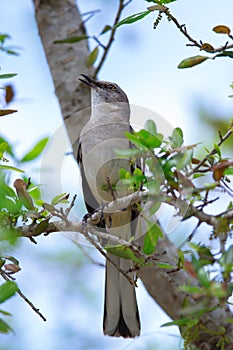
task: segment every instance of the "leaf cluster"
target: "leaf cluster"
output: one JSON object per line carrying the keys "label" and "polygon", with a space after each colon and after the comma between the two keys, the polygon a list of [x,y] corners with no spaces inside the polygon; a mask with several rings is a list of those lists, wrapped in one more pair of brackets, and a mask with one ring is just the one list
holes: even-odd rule
{"label": "leaf cluster", "polygon": [[11,39],[11,38],[9,34],[4,33],[0,33],[0,51],[7,54],[14,55],[18,56],[19,54],[17,50],[18,50],[18,48],[14,46],[9,46],[5,44]]}

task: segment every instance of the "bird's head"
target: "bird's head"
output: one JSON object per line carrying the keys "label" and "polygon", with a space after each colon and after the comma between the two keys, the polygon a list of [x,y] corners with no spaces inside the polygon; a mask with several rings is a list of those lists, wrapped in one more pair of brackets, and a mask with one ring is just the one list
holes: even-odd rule
{"label": "bird's head", "polygon": [[123,90],[115,83],[104,81],[98,81],[84,74],[81,74],[82,78],[78,79],[81,81],[85,84],[89,86],[91,88],[92,96],[92,103],[96,104],[107,103],[129,103],[128,100],[127,96]]}

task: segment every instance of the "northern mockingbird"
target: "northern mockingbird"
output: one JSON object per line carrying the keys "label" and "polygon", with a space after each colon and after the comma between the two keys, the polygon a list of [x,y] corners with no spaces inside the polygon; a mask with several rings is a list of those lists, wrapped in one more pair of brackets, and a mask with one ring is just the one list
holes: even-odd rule
{"label": "northern mockingbird", "polygon": [[[123,168],[130,172],[132,166],[130,160],[121,158],[116,155],[116,150],[122,150],[130,148],[130,141],[125,137],[125,132],[129,132],[131,128],[129,123],[130,111],[128,99],[125,93],[117,84],[104,81],[97,81],[86,75],[82,74],[83,79],[79,79],[91,88],[91,115],[89,120],[82,130],[80,137],[78,156],[78,162],[80,166],[84,198],[88,212],[91,213],[98,208],[104,203],[113,201],[114,198],[126,196],[129,192],[129,190],[120,179],[119,171]],[[140,335],[140,323],[135,291],[135,288],[113,264],[108,260],[106,261],[105,298],[104,308],[103,329],[105,335],[120,337],[134,337]],[[135,229],[137,213],[133,208],[126,205],[126,209],[123,211],[112,213],[110,219],[103,222],[102,226],[109,234],[128,240],[135,235]],[[132,261],[108,254],[112,261],[120,268],[127,272],[132,266]],[[131,276],[133,280],[132,272]]]}

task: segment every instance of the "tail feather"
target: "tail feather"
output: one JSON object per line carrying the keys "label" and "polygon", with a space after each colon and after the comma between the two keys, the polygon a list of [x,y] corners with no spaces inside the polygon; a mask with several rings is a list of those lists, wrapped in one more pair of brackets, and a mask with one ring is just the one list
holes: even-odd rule
{"label": "tail feather", "polygon": [[[106,271],[105,292],[105,296],[104,319],[103,324],[104,334],[117,337],[121,336],[125,338],[138,336],[140,333],[140,324],[139,315],[136,298],[135,288],[129,282],[116,268],[110,261],[106,261]],[[124,259],[111,255],[111,259],[120,267],[125,271],[126,271],[132,266],[129,260]]]}

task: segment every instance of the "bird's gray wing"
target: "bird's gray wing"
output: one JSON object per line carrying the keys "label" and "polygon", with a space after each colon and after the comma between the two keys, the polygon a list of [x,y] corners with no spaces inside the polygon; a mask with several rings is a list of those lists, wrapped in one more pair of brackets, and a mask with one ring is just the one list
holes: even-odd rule
{"label": "bird's gray wing", "polygon": [[86,178],[82,161],[82,146],[81,142],[79,142],[77,158],[77,161],[79,165],[81,174],[82,181],[82,185],[84,198],[85,203],[88,213],[92,214],[98,207],[99,209],[99,205],[92,193]]}

